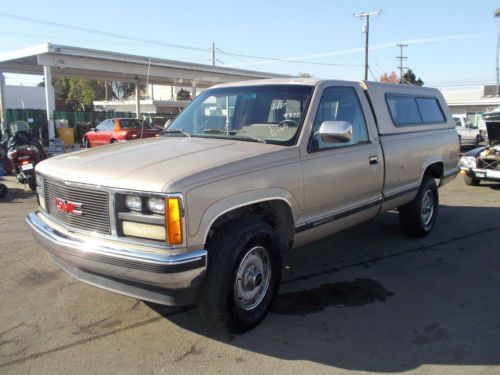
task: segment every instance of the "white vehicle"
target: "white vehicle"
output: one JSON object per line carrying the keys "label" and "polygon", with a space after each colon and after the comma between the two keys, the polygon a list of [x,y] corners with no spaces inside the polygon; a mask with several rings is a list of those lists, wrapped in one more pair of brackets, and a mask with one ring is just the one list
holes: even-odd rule
{"label": "white vehicle", "polygon": [[473,125],[469,119],[464,115],[452,115],[455,122],[457,133],[458,133],[461,147],[464,146],[471,146],[478,147],[479,143],[484,140],[478,127]]}

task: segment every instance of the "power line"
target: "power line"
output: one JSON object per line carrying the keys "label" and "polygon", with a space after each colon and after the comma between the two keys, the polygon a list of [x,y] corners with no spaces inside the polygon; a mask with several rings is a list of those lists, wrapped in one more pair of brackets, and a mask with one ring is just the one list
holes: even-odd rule
{"label": "power line", "polygon": [[258,59],[272,61],[303,64],[319,65],[330,66],[357,67],[364,66],[359,64],[347,64],[335,63],[315,62],[305,61],[293,59],[289,59],[273,57],[269,57],[252,55],[241,54],[232,52],[225,51],[218,48],[215,49],[220,53],[229,56],[239,57],[253,59]]}
{"label": "power line", "polygon": [[292,63],[328,66],[338,66],[351,67],[362,66],[355,64],[325,63],[323,62],[307,62],[299,60],[270,57],[251,55],[242,54],[224,51],[212,45],[212,48],[204,48],[164,42],[145,38],[141,38],[110,32],[83,27],[48,21],[1,12],[0,13],[0,17],[9,18],[27,22],[39,24],[52,27],[60,28],[94,34],[104,36],[109,36],[115,38],[149,44],[158,45],[166,47],[212,53],[212,66],[216,60],[214,57],[216,51],[224,55],[247,58]]}
{"label": "power line", "polygon": [[110,36],[115,38],[133,41],[136,41],[144,43],[158,45],[166,47],[198,51],[204,52],[211,51],[207,48],[195,47],[159,41],[150,39],[134,37],[115,33],[82,27],[53,22],[10,14],[4,12],[0,12],[0,16],[6,18],[16,19],[21,21],[35,23],[47,26],[62,28],[70,30],[74,30],[99,35],[103,35]]}

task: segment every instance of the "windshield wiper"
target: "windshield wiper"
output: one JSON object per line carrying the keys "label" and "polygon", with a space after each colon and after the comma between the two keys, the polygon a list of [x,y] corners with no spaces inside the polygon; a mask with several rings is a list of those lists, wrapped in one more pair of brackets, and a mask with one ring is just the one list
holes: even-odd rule
{"label": "windshield wiper", "polygon": [[267,143],[266,140],[263,139],[246,133],[237,133],[239,134],[234,134],[238,137],[245,137],[257,142],[263,143]]}
{"label": "windshield wiper", "polygon": [[182,129],[166,129],[161,132],[162,135],[166,134],[167,135],[181,135],[187,137],[191,137],[191,134],[190,134],[186,132]]}
{"label": "windshield wiper", "polygon": [[215,129],[203,129],[203,132],[209,134],[221,134],[234,136],[239,137],[244,137],[257,142],[263,143],[267,143],[264,139],[245,133],[240,133],[236,130],[228,130],[217,128],[213,128]]}
{"label": "windshield wiper", "polygon": [[203,129],[203,133],[224,134],[229,133],[229,132],[223,129],[216,128],[212,129],[206,128],[208,129]]}

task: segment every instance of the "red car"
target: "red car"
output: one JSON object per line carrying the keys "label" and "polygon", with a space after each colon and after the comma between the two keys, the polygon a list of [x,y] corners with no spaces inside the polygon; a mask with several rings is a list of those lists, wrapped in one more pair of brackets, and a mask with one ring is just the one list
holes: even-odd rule
{"label": "red car", "polygon": [[154,137],[159,136],[160,131],[146,124],[141,119],[123,118],[111,118],[103,121],[92,130],[85,133],[83,137],[83,147],[87,148],[99,146],[107,144],[127,141],[144,138]]}

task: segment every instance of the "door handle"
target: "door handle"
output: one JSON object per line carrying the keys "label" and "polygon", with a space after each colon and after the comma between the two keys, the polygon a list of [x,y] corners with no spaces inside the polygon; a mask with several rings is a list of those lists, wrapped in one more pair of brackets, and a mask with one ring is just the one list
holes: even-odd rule
{"label": "door handle", "polygon": [[369,164],[371,165],[378,164],[378,156],[376,155],[374,155],[369,157]]}

